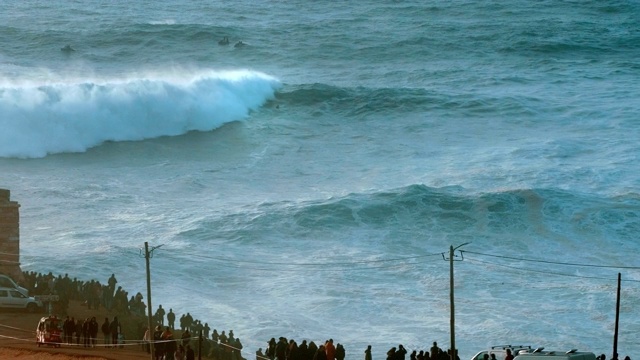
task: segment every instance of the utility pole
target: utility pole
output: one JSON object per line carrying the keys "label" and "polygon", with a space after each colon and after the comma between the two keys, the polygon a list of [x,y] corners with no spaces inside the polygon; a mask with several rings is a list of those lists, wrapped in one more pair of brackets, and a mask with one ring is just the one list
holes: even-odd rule
{"label": "utility pole", "polygon": [[617,293],[616,308],[615,323],[614,336],[613,349],[612,360],[618,360],[617,350],[618,344],[618,332],[619,320],[620,304],[621,282],[621,273],[618,273],[617,286]]}
{"label": "utility pole", "polygon": [[151,360],[155,360],[153,337],[154,332],[152,327],[153,321],[152,311],[151,294],[151,288],[150,265],[150,257],[152,257],[152,252],[163,245],[156,246],[149,251],[148,242],[145,242],[145,249],[146,271],[147,284],[148,322],[149,344],[150,350]]}
{"label": "utility pole", "polygon": [[[450,270],[450,334],[451,338],[450,339],[451,347],[450,360],[457,360],[455,341],[455,313],[454,290],[454,268],[453,264],[455,255],[454,256],[454,251],[459,248],[470,243],[471,242],[467,242],[460,245],[454,248],[451,244],[449,254]],[[444,260],[447,260],[443,253],[442,255]],[[455,260],[458,261],[462,261],[463,259],[462,257],[461,260]]]}

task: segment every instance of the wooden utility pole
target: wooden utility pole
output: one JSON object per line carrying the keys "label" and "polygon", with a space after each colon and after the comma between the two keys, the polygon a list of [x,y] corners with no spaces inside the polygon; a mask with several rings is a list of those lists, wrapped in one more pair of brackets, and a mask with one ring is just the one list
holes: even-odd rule
{"label": "wooden utility pole", "polygon": [[612,359],[614,360],[618,360],[617,350],[618,338],[619,315],[620,309],[620,305],[621,283],[621,273],[618,273],[617,288],[617,296],[616,309],[615,326],[614,335],[613,350]]}
{"label": "wooden utility pole", "polygon": [[450,247],[449,261],[450,259],[450,342],[451,350],[450,359],[455,360],[455,312],[454,289],[454,267],[453,263],[454,255],[454,249],[452,245]]}
{"label": "wooden utility pole", "polygon": [[[450,360],[457,360],[455,338],[455,312],[454,289],[454,268],[453,264],[454,260],[454,251],[459,248],[465,245],[469,244],[469,242],[459,245],[455,248],[451,244],[449,254],[450,270],[450,347],[451,345],[450,354]],[[443,259],[447,260],[443,252]]]}
{"label": "wooden utility pole", "polygon": [[145,242],[145,249],[146,271],[147,286],[148,320],[148,324],[149,344],[150,350],[151,360],[155,360],[154,349],[154,345],[151,340],[154,339],[154,332],[152,326],[152,314],[151,291],[150,263],[150,255],[148,247],[148,242]]}
{"label": "wooden utility pole", "polygon": [[149,342],[151,360],[155,360],[154,351],[154,333],[152,325],[153,323],[153,318],[151,296],[151,288],[150,265],[150,258],[154,250],[162,246],[161,245],[154,247],[149,251],[148,242],[145,242],[144,256],[146,261],[146,267],[147,289],[147,294],[148,323],[149,339],[147,339]]}

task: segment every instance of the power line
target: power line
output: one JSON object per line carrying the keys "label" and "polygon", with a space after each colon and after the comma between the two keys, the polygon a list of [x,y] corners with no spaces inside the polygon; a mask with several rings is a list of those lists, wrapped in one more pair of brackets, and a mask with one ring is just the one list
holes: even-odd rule
{"label": "power line", "polygon": [[[488,262],[467,257],[465,260],[470,260],[468,261],[473,262],[496,266],[513,269],[526,272],[532,272],[551,275],[557,275],[561,276],[570,277],[590,279],[604,280],[609,281],[616,280],[612,278],[599,277],[593,276],[586,276],[571,274],[539,270],[521,268],[513,266],[507,265]],[[628,282],[640,282],[640,280],[622,280]]]}
{"label": "power line", "polygon": [[586,264],[576,263],[561,262],[545,260],[535,259],[521,258],[499,255],[489,254],[465,250],[461,250],[461,252],[484,256],[513,260],[531,262],[553,264],[558,265],[587,267],[602,268],[625,269],[640,270],[640,267],[636,266],[605,265]]}
{"label": "power line", "polygon": [[[299,272],[306,269],[315,272],[344,272],[346,266],[349,271],[367,271],[381,269],[388,269],[399,268],[409,266],[414,266],[420,264],[415,262],[407,263],[396,263],[385,265],[381,264],[381,261],[376,260],[370,261],[362,261],[338,263],[314,263],[312,264],[307,263],[303,264],[295,263],[279,263],[252,261],[236,261],[232,259],[224,259],[202,255],[191,254],[191,257],[204,259],[221,260],[230,263],[223,266],[231,268],[246,270],[265,271],[290,272]],[[416,259],[413,257],[409,257],[405,259],[412,261]],[[367,266],[365,265],[379,264],[375,266]],[[243,264],[256,265],[254,266],[248,266]],[[317,267],[310,268],[311,264]],[[173,257],[178,260],[181,257]],[[432,254],[435,256],[441,254]],[[173,255],[169,254],[170,258]]]}
{"label": "power line", "polygon": [[252,260],[248,260],[232,259],[220,257],[208,256],[200,254],[187,254],[190,256],[227,262],[240,263],[247,263],[257,265],[271,265],[294,266],[320,266],[324,267],[329,266],[348,266],[377,263],[390,262],[395,262],[419,259],[434,256],[441,256],[442,253],[433,253],[429,254],[386,259],[353,261],[347,262],[328,262],[306,263],[284,262],[264,262]]}

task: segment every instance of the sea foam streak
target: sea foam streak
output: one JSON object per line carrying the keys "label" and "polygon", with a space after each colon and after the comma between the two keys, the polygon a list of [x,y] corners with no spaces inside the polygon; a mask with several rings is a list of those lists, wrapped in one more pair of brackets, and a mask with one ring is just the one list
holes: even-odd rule
{"label": "sea foam streak", "polygon": [[175,136],[191,131],[209,131],[229,122],[246,118],[249,112],[258,108],[274,96],[275,91],[282,85],[277,79],[262,73],[246,70],[201,73],[185,78],[155,76],[103,81],[65,82],[18,84],[12,83],[0,85],[0,157],[34,158],[62,152],[81,152],[107,141],[131,141],[166,136]]}

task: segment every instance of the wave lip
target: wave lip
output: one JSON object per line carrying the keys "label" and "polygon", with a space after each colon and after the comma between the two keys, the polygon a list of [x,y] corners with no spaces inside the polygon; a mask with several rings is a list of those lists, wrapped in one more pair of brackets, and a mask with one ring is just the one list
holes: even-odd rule
{"label": "wave lip", "polygon": [[243,119],[274,96],[281,83],[271,76],[258,72],[245,70],[218,72],[213,71],[192,75],[188,78],[154,76],[119,80],[36,84],[6,84],[0,85],[0,138],[0,157],[37,158],[56,153],[81,152],[107,141],[134,141],[165,136],[176,136],[192,131],[211,131],[226,123]]}

